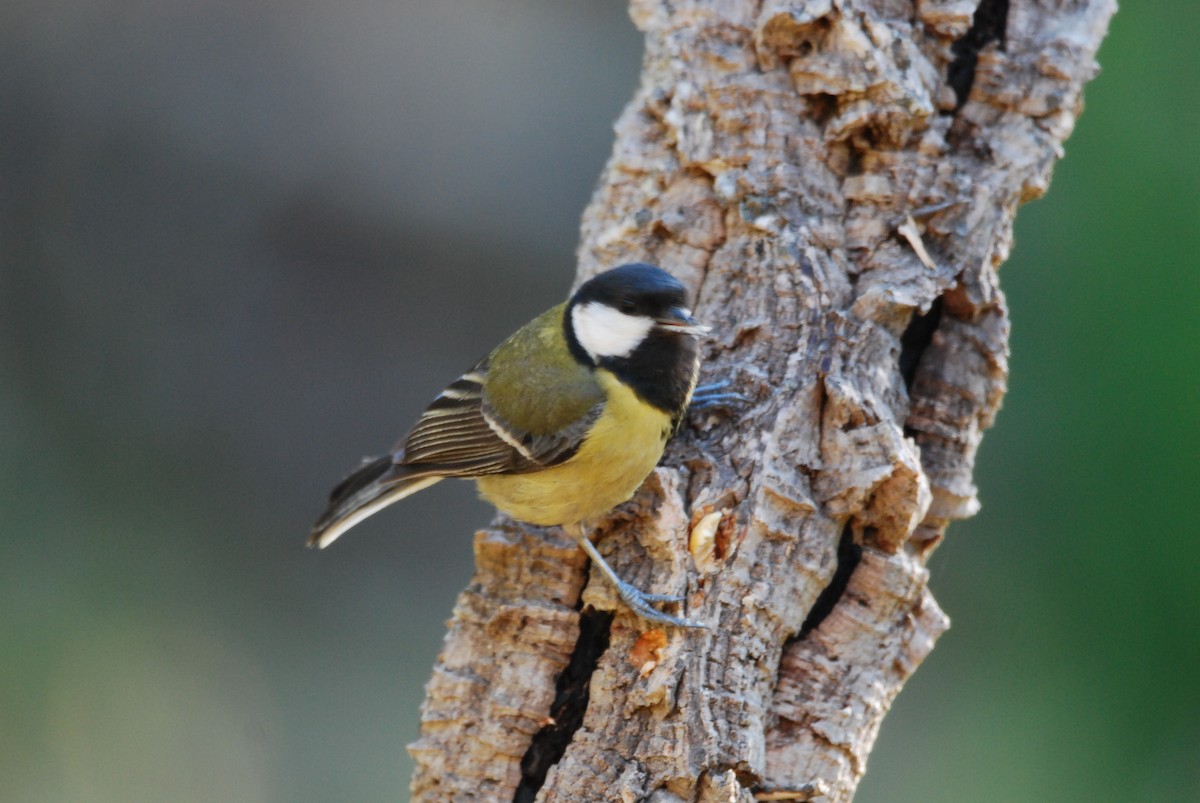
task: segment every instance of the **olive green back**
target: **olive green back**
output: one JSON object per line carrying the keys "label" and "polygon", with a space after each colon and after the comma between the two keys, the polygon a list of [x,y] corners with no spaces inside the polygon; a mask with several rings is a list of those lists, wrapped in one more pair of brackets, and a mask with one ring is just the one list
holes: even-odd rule
{"label": "olive green back", "polygon": [[548,310],[523,327],[498,346],[490,355],[484,389],[487,402],[511,425],[536,436],[557,433],[583,417],[604,398],[602,390],[587,367],[579,363],[570,353],[563,331],[563,317],[566,305],[562,303]]}

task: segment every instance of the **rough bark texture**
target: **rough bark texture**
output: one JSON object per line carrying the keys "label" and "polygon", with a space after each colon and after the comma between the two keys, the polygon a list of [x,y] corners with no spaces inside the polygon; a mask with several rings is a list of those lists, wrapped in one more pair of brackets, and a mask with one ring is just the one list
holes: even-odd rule
{"label": "rough bark texture", "polygon": [[669,268],[695,291],[697,316],[715,325],[701,381],[729,379],[750,401],[732,412],[696,413],[635,500],[615,513],[598,543],[624,577],[651,591],[688,593],[685,615],[711,624],[712,630],[655,630],[625,611],[602,579],[587,583],[586,563],[563,535],[503,523],[476,535],[478,575],[459,600],[423,709],[413,793],[415,800],[669,801],[850,800],[891,701],[949,623],[927,590],[924,560],[950,523],[978,510],[972,472],[977,448],[1000,403],[1006,383],[1008,319],[996,272],[1009,250],[1018,204],[1041,195],[1080,110],[1082,85],[1096,72],[1094,56],[1115,6],[1108,0],[900,0],[634,0],[631,16],[647,37],[642,86],[616,125],[616,148],[583,221],[579,279],[626,261],[646,260]]}

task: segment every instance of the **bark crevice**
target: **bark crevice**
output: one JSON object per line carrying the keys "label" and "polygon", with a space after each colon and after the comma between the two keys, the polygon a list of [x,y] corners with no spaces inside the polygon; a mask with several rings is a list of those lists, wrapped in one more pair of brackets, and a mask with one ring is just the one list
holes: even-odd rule
{"label": "bark crevice", "polygon": [[588,607],[581,612],[579,620],[579,636],[566,667],[556,681],[555,697],[545,724],[533,737],[527,750],[521,761],[521,779],[514,796],[514,803],[532,803],[543,785],[549,769],[561,759],[578,729],[582,725],[589,700],[591,679],[602,656],[608,648],[613,613]]}
{"label": "bark crevice", "polygon": [[952,113],[956,113],[966,103],[973,85],[980,51],[992,42],[996,42],[1000,48],[1004,49],[1009,8],[1009,0],[982,0],[974,12],[971,26],[965,34],[954,42],[951,47],[953,58],[947,69],[947,83],[954,90],[956,102]]}
{"label": "bark crevice", "polygon": [[[804,639],[827,618],[844,594],[856,567],[861,559],[862,547],[855,542],[852,528],[848,523],[840,536],[836,556],[836,568],[828,584],[822,589],[815,602],[809,610],[796,639]],[[784,650],[789,645],[790,641],[785,643]]]}
{"label": "bark crevice", "polygon": [[915,311],[900,338],[901,347],[898,359],[899,369],[907,391],[911,392],[920,360],[929,346],[940,322],[944,297],[940,296],[932,302],[928,311],[924,313]]}

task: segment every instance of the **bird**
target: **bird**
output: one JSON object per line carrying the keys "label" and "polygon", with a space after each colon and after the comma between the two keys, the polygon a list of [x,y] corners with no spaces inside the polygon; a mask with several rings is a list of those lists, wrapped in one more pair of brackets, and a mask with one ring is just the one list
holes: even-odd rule
{"label": "bird", "polygon": [[632,611],[647,621],[680,627],[705,627],[699,622],[661,612],[651,603],[681,603],[682,596],[648,593],[624,581],[595,548],[588,535],[588,524],[632,497],[659,461],[670,437],[678,431],[696,390],[700,365],[700,338],[710,330],[692,316],[685,287],[666,270],[642,262],[608,269],[583,283],[570,298],[532,319],[444,389],[421,414],[406,437],[388,453],[367,459],[332,490],[326,509],[311,530],[308,545],[324,549],[353,526],[382,509],[447,478],[474,479],[479,495],[511,518],[539,526],[561,526],[576,541]]}

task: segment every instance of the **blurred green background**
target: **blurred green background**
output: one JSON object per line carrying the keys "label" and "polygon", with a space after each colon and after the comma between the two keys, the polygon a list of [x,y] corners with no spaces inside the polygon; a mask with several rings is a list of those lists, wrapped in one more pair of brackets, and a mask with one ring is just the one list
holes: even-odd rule
{"label": "blurred green background", "polygon": [[[385,801],[405,798],[419,701],[455,595],[471,575],[470,532],[491,516],[466,484],[444,484],[369,522],[325,554],[303,550],[303,540],[328,488],[363,455],[388,446],[436,391],[518,323],[558,300],[571,282],[578,218],[611,146],[610,126],[635,84],[642,45],[619,0],[274,2],[262,0],[136,3],[9,0],[0,10],[0,593],[0,801]],[[1047,198],[1021,210],[1014,256],[1001,272],[1014,319],[1011,393],[980,457],[981,515],[954,528],[932,560],[934,593],[955,624],[898,700],[871,761],[858,801],[1200,801],[1200,546],[1194,516],[1200,424],[1200,208],[1198,8],[1193,4],[1131,3],[1117,15],[1082,117]]]}

